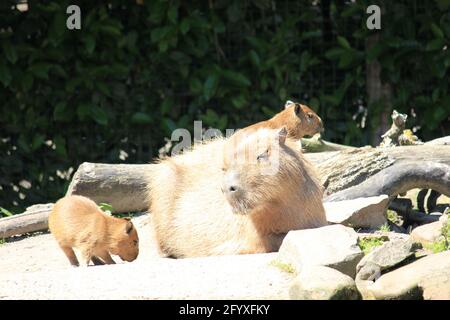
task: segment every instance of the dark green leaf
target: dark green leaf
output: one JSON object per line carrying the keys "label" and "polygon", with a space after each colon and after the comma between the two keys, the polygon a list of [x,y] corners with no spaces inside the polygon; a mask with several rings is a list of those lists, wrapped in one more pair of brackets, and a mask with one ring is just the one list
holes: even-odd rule
{"label": "dark green leaf", "polygon": [[12,78],[9,68],[3,63],[0,62],[0,83],[1,81],[4,86],[4,87],[8,87],[11,82]]}
{"label": "dark green leaf", "polygon": [[141,112],[137,112],[132,115],[131,120],[132,123],[137,124],[143,125],[152,123],[152,118],[149,114]]}
{"label": "dark green leaf", "polygon": [[14,64],[17,60],[18,58],[16,48],[16,46],[10,45],[12,44],[8,41],[4,41],[2,47],[3,45],[3,51],[8,61],[9,61]]}
{"label": "dark green leaf", "polygon": [[90,115],[93,120],[99,124],[103,126],[106,126],[108,123],[108,118],[107,114],[101,107],[97,106],[92,106],[90,110]]}

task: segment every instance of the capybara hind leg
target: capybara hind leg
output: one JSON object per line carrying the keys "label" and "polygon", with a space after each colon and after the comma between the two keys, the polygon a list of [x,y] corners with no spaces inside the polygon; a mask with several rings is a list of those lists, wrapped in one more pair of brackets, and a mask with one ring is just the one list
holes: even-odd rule
{"label": "capybara hind leg", "polygon": [[61,248],[67,257],[71,265],[76,267],[79,266],[79,263],[77,258],[72,248],[70,247],[65,247],[61,246]]}
{"label": "capybara hind leg", "polygon": [[115,264],[115,262],[107,251],[104,251],[97,255],[107,264]]}
{"label": "capybara hind leg", "polygon": [[95,256],[92,256],[91,260],[94,264],[95,265],[103,265],[105,264],[102,260]]}

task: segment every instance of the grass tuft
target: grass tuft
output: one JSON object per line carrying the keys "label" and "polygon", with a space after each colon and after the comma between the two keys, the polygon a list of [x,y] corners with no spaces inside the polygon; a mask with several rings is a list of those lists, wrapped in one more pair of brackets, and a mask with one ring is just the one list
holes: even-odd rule
{"label": "grass tuft", "polygon": [[386,240],[385,240],[382,238],[363,238],[358,240],[358,245],[364,253],[366,255],[372,251],[375,248],[382,245]]}
{"label": "grass tuft", "polygon": [[285,272],[293,274],[297,272],[296,271],[294,267],[289,263],[285,263],[278,260],[274,260],[270,262],[270,265],[274,266],[280,269]]}

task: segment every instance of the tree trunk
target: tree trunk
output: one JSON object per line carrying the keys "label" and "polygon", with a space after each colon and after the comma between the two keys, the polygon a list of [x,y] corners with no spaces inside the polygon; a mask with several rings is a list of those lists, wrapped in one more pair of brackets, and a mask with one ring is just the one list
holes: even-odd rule
{"label": "tree trunk", "polygon": [[[369,112],[374,114],[373,109],[377,107],[381,107],[381,113],[375,115],[379,118],[379,124],[372,138],[372,144],[377,145],[380,143],[382,134],[388,130],[390,125],[390,114],[392,110],[392,86],[388,83],[382,83],[381,78],[381,66],[377,59],[371,61],[366,63],[366,87],[368,100]],[[381,36],[379,31],[368,37],[366,40],[366,52],[370,52],[370,49],[379,42]]]}

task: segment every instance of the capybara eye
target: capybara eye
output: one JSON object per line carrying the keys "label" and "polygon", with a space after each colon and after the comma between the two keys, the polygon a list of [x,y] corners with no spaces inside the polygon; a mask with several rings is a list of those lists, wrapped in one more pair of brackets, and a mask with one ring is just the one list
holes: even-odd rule
{"label": "capybara eye", "polygon": [[257,159],[258,161],[267,159],[269,155],[269,150],[266,150],[265,152],[259,155],[258,155]]}

